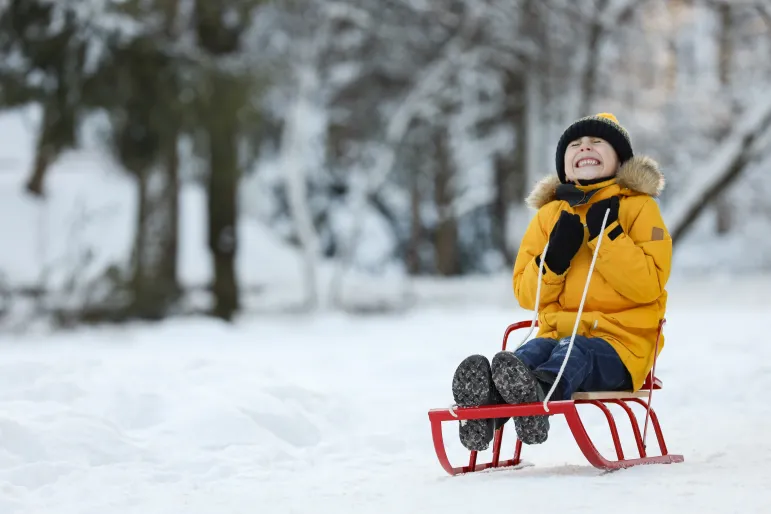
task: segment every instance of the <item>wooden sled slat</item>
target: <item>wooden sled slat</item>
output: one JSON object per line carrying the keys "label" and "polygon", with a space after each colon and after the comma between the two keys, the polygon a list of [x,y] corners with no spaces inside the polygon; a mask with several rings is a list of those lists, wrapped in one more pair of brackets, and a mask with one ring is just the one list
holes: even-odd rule
{"label": "wooden sled slat", "polygon": [[573,394],[571,398],[573,400],[598,400],[619,399],[642,398],[647,398],[650,392],[645,390],[640,390],[635,392],[627,391],[613,391],[591,392],[578,392]]}

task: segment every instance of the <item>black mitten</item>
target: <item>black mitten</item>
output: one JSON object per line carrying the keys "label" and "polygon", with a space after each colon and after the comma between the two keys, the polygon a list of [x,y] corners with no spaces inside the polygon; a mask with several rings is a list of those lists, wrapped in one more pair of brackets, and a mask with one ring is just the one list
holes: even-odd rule
{"label": "black mitten", "polygon": [[618,214],[620,202],[618,196],[613,197],[597,202],[590,207],[586,215],[586,220],[590,241],[599,235],[606,209],[611,208],[604,228],[608,228],[613,223],[618,220]]}
{"label": "black mitten", "polygon": [[563,274],[568,268],[572,259],[582,245],[584,237],[584,229],[579,216],[566,211],[562,211],[558,220],[555,224],[551,232],[549,239],[549,245],[544,259],[546,264],[550,270],[559,275]]}

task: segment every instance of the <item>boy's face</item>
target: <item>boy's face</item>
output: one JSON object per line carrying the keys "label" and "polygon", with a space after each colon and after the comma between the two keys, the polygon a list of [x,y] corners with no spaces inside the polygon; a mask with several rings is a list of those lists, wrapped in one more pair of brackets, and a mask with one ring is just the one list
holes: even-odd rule
{"label": "boy's face", "polygon": [[566,179],[572,182],[610,177],[615,174],[619,166],[617,154],[611,145],[605,140],[600,138],[586,136],[569,143],[564,156],[564,164]]}

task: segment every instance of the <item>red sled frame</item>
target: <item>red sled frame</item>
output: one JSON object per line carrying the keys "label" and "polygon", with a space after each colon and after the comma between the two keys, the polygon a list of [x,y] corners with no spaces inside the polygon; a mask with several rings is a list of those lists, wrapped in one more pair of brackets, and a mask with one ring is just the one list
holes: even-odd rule
{"label": "red sled frame", "polygon": [[[653,390],[662,389],[662,383],[655,375],[655,357],[653,367],[641,389],[636,392],[611,391],[607,392],[577,393],[569,400],[548,402],[548,414],[565,416],[568,425],[579,447],[591,465],[604,470],[615,470],[643,464],[666,464],[684,462],[684,456],[669,454],[657,415],[650,406]],[[476,407],[431,409],[428,414],[430,420],[434,447],[440,463],[446,472],[453,475],[490,469],[516,466],[521,463],[522,441],[517,439],[513,458],[501,461],[500,456],[504,425],[496,430],[494,435],[491,462],[477,464],[477,451],[471,451],[467,466],[454,467],[450,464],[443,441],[442,423],[452,421],[516,417],[547,414],[542,402],[517,405],[500,405]],[[594,445],[583,424],[576,408],[580,404],[595,405],[603,412],[608,422],[617,458],[610,460],[602,456]],[[619,405],[629,417],[639,454],[639,458],[625,458],[614,416],[605,404]],[[661,455],[651,456],[647,454],[646,441],[648,418],[652,422]],[[508,337],[514,330],[531,327],[532,321],[525,321],[508,325],[504,335],[502,349],[506,350]],[[639,404],[646,409],[645,425],[642,434],[636,417],[629,403]],[[659,325],[656,343],[656,354],[661,333],[665,319]],[[643,398],[647,395],[647,403]]]}

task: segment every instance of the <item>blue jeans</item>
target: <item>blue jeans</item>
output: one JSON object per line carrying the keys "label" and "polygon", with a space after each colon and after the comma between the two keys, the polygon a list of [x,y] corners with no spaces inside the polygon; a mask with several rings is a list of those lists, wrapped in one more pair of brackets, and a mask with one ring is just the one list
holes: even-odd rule
{"label": "blue jeans", "polygon": [[[568,361],[552,400],[569,399],[575,391],[600,391],[631,390],[632,382],[628,371],[613,347],[603,339],[576,335]],[[515,354],[533,371],[536,376],[550,388],[561,367],[569,346],[570,336],[562,339],[536,338],[529,341],[516,350]]]}

